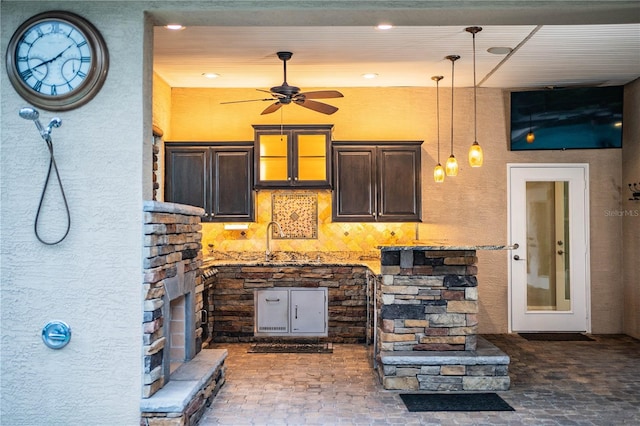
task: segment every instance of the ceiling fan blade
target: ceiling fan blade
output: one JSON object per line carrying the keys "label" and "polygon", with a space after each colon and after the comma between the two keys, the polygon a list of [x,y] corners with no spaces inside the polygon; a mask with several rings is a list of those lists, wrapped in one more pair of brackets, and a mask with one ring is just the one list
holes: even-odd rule
{"label": "ceiling fan blade", "polygon": [[299,105],[317,112],[323,113],[329,115],[335,113],[339,109],[331,105],[326,104],[307,99],[295,99],[294,102]]}
{"label": "ceiling fan blade", "polygon": [[334,90],[326,90],[322,91],[316,91],[299,93],[297,96],[303,96],[307,99],[317,99],[338,98],[343,97],[343,94],[338,91]]}
{"label": "ceiling fan blade", "polygon": [[278,101],[266,108],[261,114],[262,115],[263,115],[275,112],[276,111],[281,108],[283,104]]}
{"label": "ceiling fan blade", "polygon": [[230,101],[222,102],[219,104],[225,104],[242,103],[246,102],[265,101],[273,101],[273,98],[266,98],[262,99],[256,99],[248,100]]}
{"label": "ceiling fan blade", "polygon": [[274,98],[278,99],[279,98],[285,98],[286,96],[286,95],[271,91],[262,89],[255,89],[258,91],[267,93],[271,94]]}

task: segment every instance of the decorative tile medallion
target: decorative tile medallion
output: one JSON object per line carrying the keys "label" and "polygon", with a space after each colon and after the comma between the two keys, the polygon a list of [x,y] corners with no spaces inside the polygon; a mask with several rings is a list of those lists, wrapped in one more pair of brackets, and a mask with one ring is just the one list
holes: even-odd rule
{"label": "decorative tile medallion", "polygon": [[[278,223],[282,228],[284,239],[318,239],[318,201],[317,194],[274,194],[272,196],[272,220]],[[274,239],[282,239],[277,230],[272,228]]]}

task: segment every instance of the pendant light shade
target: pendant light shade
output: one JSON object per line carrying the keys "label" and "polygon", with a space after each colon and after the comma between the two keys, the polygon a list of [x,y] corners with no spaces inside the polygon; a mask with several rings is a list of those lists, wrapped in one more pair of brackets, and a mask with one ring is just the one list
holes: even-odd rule
{"label": "pendant light shade", "polygon": [[445,165],[445,171],[447,176],[457,176],[459,167],[458,168],[458,164],[457,160],[453,154],[451,154],[447,160],[446,164]]}
{"label": "pendant light shade", "polygon": [[468,153],[469,161],[471,167],[481,167],[483,164],[483,152],[481,147],[476,140],[470,148]]}
{"label": "pendant light shade", "polygon": [[445,58],[450,60],[452,64],[451,87],[451,152],[445,166],[445,171],[447,176],[457,176],[458,170],[458,164],[456,159],[453,153],[453,129],[454,107],[454,66],[456,60],[460,59],[460,55],[450,55]]}
{"label": "pendant light shade", "polygon": [[482,27],[473,26],[475,27],[467,27],[465,30],[473,35],[473,76],[474,82],[473,86],[474,92],[473,91],[474,109],[474,141],[469,150],[468,156],[470,167],[481,167],[483,163],[483,151],[477,140],[477,107],[476,92],[477,88],[476,81],[476,73],[475,40],[476,33],[481,32]]}
{"label": "pendant light shade", "polygon": [[530,131],[526,136],[526,142],[529,143],[533,143],[535,141],[535,137],[534,133]]}
{"label": "pendant light shade", "polygon": [[444,182],[445,175],[445,171],[443,167],[439,162],[436,167],[434,169],[434,180],[436,183],[440,183]]}
{"label": "pendant light shade", "polygon": [[531,124],[532,120],[531,117],[531,113],[530,115],[530,122],[529,131],[526,136],[526,142],[529,143],[529,144],[534,142],[535,138],[535,136],[532,130],[532,126]]}
{"label": "pendant light shade", "polygon": [[437,164],[434,170],[434,180],[436,183],[440,183],[444,182],[445,175],[445,171],[440,162],[440,132],[439,103],[439,81],[443,79],[443,76],[433,76],[432,80],[436,81],[437,88],[436,93],[437,107],[436,105],[437,117]]}

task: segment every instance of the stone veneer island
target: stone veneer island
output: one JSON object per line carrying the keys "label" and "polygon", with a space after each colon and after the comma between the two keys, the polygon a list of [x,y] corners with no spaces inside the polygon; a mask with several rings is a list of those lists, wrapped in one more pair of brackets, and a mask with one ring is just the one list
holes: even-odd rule
{"label": "stone veneer island", "polygon": [[511,384],[508,373],[509,357],[477,333],[478,291],[476,250],[504,250],[510,248],[505,246],[426,246],[381,246],[381,280],[377,297],[378,315],[376,334],[377,370],[384,388],[391,390],[450,391],[488,391],[507,390]]}

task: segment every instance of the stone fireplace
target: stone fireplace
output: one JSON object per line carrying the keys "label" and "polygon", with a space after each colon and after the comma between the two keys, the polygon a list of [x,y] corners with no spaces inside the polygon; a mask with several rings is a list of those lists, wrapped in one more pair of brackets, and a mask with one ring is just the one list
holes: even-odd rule
{"label": "stone fireplace", "polygon": [[141,425],[187,426],[196,424],[205,409],[224,382],[224,361],[227,354],[226,350],[212,350],[202,351],[203,326],[197,314],[203,310],[203,279],[200,269],[202,262],[200,217],[205,211],[200,208],[178,204],[149,201],[144,203],[143,280],[143,388],[141,406]]}

